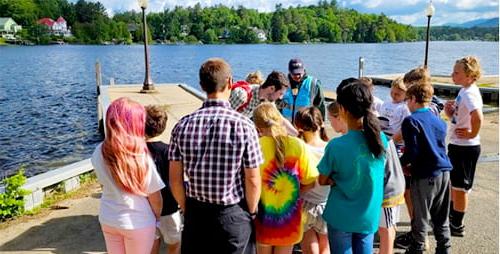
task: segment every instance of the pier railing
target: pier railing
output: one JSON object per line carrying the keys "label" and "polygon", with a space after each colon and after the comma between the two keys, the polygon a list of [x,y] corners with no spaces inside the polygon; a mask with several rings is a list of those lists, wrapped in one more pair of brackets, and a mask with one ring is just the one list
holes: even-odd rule
{"label": "pier railing", "polygon": [[76,189],[80,187],[80,175],[92,171],[93,168],[89,158],[81,161],[50,171],[28,178],[26,183],[22,188],[30,191],[30,193],[24,197],[25,203],[25,211],[31,210],[39,206],[43,203],[47,191],[48,191],[61,184],[65,193]]}

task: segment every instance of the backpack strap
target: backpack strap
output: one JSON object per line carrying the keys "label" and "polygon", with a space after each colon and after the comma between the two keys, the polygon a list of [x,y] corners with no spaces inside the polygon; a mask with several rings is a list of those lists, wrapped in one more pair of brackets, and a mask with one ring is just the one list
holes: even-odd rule
{"label": "backpack strap", "polygon": [[239,81],[238,81],[233,84],[232,89],[240,88],[247,92],[247,101],[241,105],[236,109],[236,111],[241,112],[247,107],[252,99],[252,89],[249,83],[243,80]]}

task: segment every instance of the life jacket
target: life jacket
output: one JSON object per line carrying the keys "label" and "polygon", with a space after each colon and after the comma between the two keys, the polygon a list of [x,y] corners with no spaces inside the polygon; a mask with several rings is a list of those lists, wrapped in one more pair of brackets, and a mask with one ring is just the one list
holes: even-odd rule
{"label": "life jacket", "polygon": [[241,80],[234,83],[233,84],[231,88],[231,89],[242,88],[247,94],[247,101],[241,105],[235,110],[238,112],[242,112],[249,104],[252,98],[252,89],[249,83],[244,80]]}
{"label": "life jacket", "polygon": [[307,76],[302,82],[298,89],[298,93],[294,96],[292,92],[292,88],[288,88],[283,97],[283,101],[285,105],[282,111],[282,115],[286,118],[292,123],[295,115],[301,108],[312,106],[313,101],[316,94],[316,84],[317,80],[311,76]]}

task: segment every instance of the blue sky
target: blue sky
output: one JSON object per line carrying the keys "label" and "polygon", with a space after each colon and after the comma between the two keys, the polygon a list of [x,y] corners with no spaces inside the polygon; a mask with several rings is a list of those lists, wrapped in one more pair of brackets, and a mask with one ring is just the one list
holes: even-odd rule
{"label": "blue sky", "polygon": [[[427,19],[424,14],[424,10],[429,1],[427,0],[337,0],[338,4],[343,7],[354,9],[364,13],[383,13],[397,21],[405,24],[418,25],[422,25],[426,24]],[[432,19],[432,24],[436,25],[440,25],[448,23],[461,23],[480,18],[491,18],[499,16],[499,0],[434,0],[433,3],[436,9],[435,14]],[[222,4],[230,6],[237,6],[242,5],[248,8],[258,9],[260,11],[274,11],[274,6],[278,3],[282,3],[284,7],[302,5],[307,5],[316,4],[319,0],[211,0],[199,1],[191,0],[149,0],[149,5],[148,10],[156,12],[176,6],[192,6],[200,1],[202,6],[209,6],[217,4]],[[99,0],[107,9],[110,14],[117,12],[128,10],[139,10],[137,0]]]}

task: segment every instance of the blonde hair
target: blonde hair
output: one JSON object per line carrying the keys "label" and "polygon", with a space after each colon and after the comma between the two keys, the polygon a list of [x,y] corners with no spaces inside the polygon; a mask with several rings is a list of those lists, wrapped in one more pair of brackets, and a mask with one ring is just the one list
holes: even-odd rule
{"label": "blonde hair", "polygon": [[466,75],[466,76],[471,78],[475,81],[477,81],[481,76],[481,67],[478,58],[474,56],[467,56],[463,58],[456,61],[456,64],[461,64]]}
{"label": "blonde hair", "polygon": [[391,88],[396,88],[401,90],[405,92],[407,91],[407,87],[404,82],[403,79],[403,77],[397,77],[397,78],[393,80],[391,84]]}
{"label": "blonde hair", "polygon": [[275,156],[276,162],[279,167],[284,167],[285,151],[285,143],[287,135],[288,135],[286,129],[283,124],[283,118],[273,103],[265,102],[261,104],[254,110],[253,117],[254,122],[257,128],[265,129],[269,129],[271,133],[271,137],[274,139],[275,145]]}
{"label": "blonde hair", "polygon": [[420,66],[416,68],[411,70],[404,75],[403,80],[407,88],[415,84],[423,85],[426,84],[431,84],[431,76],[429,71],[426,67]]}
{"label": "blonde hair", "polygon": [[261,85],[264,81],[262,75],[262,74],[258,69],[257,71],[249,73],[246,78],[245,81],[251,84],[256,84]]}

